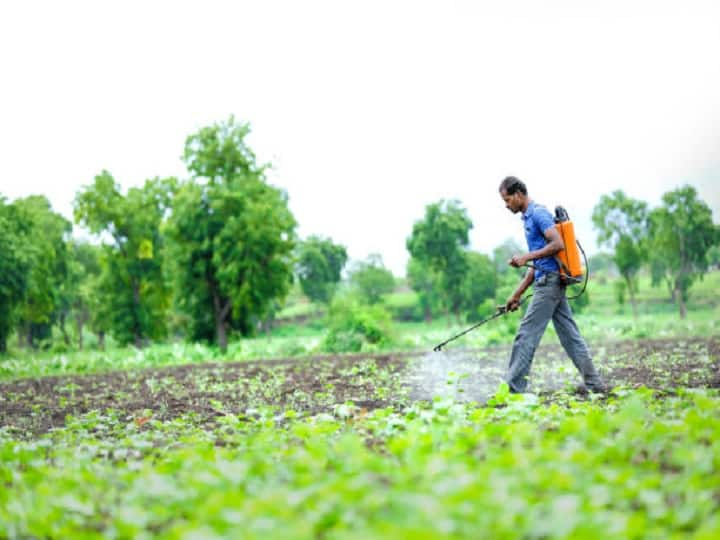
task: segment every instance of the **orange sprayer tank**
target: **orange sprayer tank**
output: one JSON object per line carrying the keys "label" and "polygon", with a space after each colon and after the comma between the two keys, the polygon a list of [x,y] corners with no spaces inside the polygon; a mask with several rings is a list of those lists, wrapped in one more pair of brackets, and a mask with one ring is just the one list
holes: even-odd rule
{"label": "orange sprayer tank", "polygon": [[584,272],[572,222],[570,220],[557,222],[555,225],[559,232],[563,240],[565,248],[556,255],[561,263],[561,273],[565,274],[569,273],[570,277],[577,278],[582,276]]}

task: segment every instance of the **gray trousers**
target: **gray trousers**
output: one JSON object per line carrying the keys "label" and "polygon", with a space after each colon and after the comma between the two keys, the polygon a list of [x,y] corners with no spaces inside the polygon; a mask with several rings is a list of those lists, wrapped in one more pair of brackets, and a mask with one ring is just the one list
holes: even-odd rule
{"label": "gray trousers", "polygon": [[565,294],[565,286],[557,275],[547,274],[535,282],[532,300],[522,320],[513,344],[507,376],[507,382],[512,392],[524,392],[527,387],[529,374],[535,351],[551,318],[557,334],[563,347],[584,379],[585,385],[590,389],[600,389],[603,383],[594,366],[586,343],[580,334]]}

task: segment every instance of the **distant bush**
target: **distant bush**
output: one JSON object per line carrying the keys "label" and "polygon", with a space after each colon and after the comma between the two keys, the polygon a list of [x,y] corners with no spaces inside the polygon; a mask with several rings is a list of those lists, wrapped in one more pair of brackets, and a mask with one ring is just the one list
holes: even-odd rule
{"label": "distant bush", "polygon": [[488,298],[483,302],[477,305],[475,309],[467,314],[467,322],[478,322],[491,316],[497,311],[497,303],[493,298]]}
{"label": "distant bush", "polygon": [[333,301],[328,314],[327,323],[328,331],[319,348],[326,352],[358,352],[378,348],[393,343],[391,314],[382,305],[365,305],[351,298],[339,298]]}

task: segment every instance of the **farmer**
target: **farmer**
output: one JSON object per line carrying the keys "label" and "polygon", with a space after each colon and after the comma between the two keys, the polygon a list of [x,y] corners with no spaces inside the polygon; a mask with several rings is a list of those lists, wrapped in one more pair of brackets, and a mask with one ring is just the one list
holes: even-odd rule
{"label": "farmer", "polygon": [[509,261],[510,266],[523,267],[533,260],[532,267],[527,272],[517,288],[507,301],[505,307],[506,311],[514,311],[518,309],[522,295],[534,281],[535,286],[531,302],[523,318],[514,341],[508,368],[507,381],[511,392],[521,393],[526,390],[531,365],[535,351],[551,318],[561,343],[584,379],[585,387],[579,387],[579,391],[606,392],[605,385],[595,369],[586,344],[579,332],[565,294],[567,285],[559,274],[559,266],[554,256],[565,247],[563,241],[555,226],[553,216],[546,208],[537,204],[528,196],[526,185],[516,177],[508,176],[500,183],[499,191],[507,209],[514,213],[522,212],[522,216],[529,253],[513,256]]}

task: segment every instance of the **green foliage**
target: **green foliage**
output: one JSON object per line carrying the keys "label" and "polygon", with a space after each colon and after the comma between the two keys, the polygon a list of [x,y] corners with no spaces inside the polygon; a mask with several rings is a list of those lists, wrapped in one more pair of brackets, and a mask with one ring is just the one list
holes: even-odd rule
{"label": "green foliage", "polygon": [[382,301],[384,295],[391,293],[395,286],[395,279],[391,271],[384,266],[381,256],[377,254],[371,254],[366,260],[354,263],[349,273],[349,281],[364,301],[370,304],[376,304]]}
{"label": "green foliage", "polygon": [[406,242],[406,246],[411,256],[438,274],[440,278],[440,285],[446,305],[458,315],[463,302],[462,283],[466,278],[468,270],[468,262],[464,248],[469,244],[469,232],[473,225],[465,209],[461,207],[460,201],[442,201],[426,206],[424,219],[415,222],[411,235]]}
{"label": "green foliage", "polygon": [[663,195],[663,206],[652,211],[650,215],[650,236],[654,284],[665,279],[678,304],[681,318],[685,317],[689,291],[695,281],[701,278],[708,268],[709,264],[707,255],[712,246],[717,245],[720,241],[717,227],[712,220],[712,212],[706,203],[698,198],[696,189],[691,186],[685,186]]}
{"label": "green foliage", "polygon": [[516,289],[520,280],[523,278],[517,269],[513,269],[513,272],[507,272],[497,275],[497,281],[495,297],[496,303],[499,305],[505,305],[507,301]]}
{"label": "green foliage", "polygon": [[394,342],[391,317],[387,309],[378,304],[368,305],[357,301],[351,296],[341,298],[336,298],[331,305],[327,317],[327,333],[320,346],[321,350],[328,352],[356,352],[370,350],[384,346]]}
{"label": "green foliage", "polygon": [[482,305],[487,301],[492,301],[496,292],[497,275],[492,260],[485,254],[469,251],[465,253],[468,271],[461,285],[461,293],[462,299],[461,308],[465,313],[469,322],[477,321],[483,318],[487,307]]}
{"label": "green foliage", "polygon": [[590,292],[587,288],[580,294],[582,288],[582,284],[574,285],[567,288],[566,295],[569,299],[571,308],[574,314],[584,313],[591,304],[591,299],[592,297]]}
{"label": "green foliage", "polygon": [[331,239],[312,236],[298,245],[298,260],[296,264],[297,272],[303,292],[313,302],[329,303],[341,278],[341,273],[348,259],[347,251],[344,246],[334,244]]}
{"label": "green foliage", "polygon": [[426,322],[431,322],[434,316],[438,314],[442,307],[442,297],[440,289],[440,283],[441,277],[439,273],[422,261],[416,258],[411,257],[408,261],[407,266],[407,276],[410,287],[417,293],[419,304],[423,317]]}
{"label": "green foliage", "polygon": [[190,324],[189,339],[215,341],[223,351],[227,348],[227,331],[234,329],[245,335],[252,335],[260,322],[277,308],[277,302],[288,293],[292,280],[292,252],[294,248],[296,222],[288,207],[287,194],[265,183],[264,168],[256,163],[254,154],[245,142],[250,126],[236,123],[232,117],[228,121],[203,128],[187,138],[184,157],[193,178],[181,184],[173,203],[173,213],[165,230],[171,242],[172,264],[178,310],[187,316]]}
{"label": "green foliage", "polygon": [[103,248],[89,243],[75,241],[70,244],[70,264],[67,281],[65,285],[70,312],[75,322],[79,350],[83,349],[83,328],[87,323],[94,332],[101,334],[110,330],[110,313],[105,303],[100,281],[102,273],[102,266]]}
{"label": "green foliage", "polygon": [[474,312],[468,315],[469,322],[473,322],[482,320],[487,318],[493,315],[497,310],[497,305],[493,298],[487,298],[476,306]]}
{"label": "green foliage", "polygon": [[97,290],[102,291],[102,300],[107,307],[106,313],[109,317],[109,326],[116,338],[122,343],[133,343],[139,348],[149,340],[163,337],[166,332],[166,314],[169,302],[169,292],[166,286],[163,270],[164,241],[161,232],[161,224],[168,209],[175,184],[175,179],[159,179],[147,180],[142,188],[130,188],[126,195],[122,194],[119,186],[109,172],[103,171],[90,186],[86,186],[74,199],[75,220],[85,226],[94,234],[112,239],[105,247],[101,274]]}
{"label": "green foliage", "polygon": [[613,261],[624,279],[626,288],[635,314],[636,314],[635,296],[637,292],[635,276],[646,261],[647,255],[647,228],[648,212],[646,203],[627,197],[623,191],[619,190],[609,195],[603,195],[593,211],[592,218],[595,227],[598,231],[598,244],[611,246],[614,251]]}
{"label": "green foliage", "polygon": [[36,346],[38,340],[48,340],[52,324],[61,312],[67,303],[62,286],[68,275],[68,255],[67,242],[73,226],[63,217],[53,211],[47,198],[43,196],[31,196],[26,198],[17,200],[13,203],[20,214],[24,214],[26,221],[30,226],[26,234],[24,249],[29,259],[29,266],[27,280],[27,288],[19,313],[20,323],[28,345]]}
{"label": "green foliage", "polygon": [[[708,264],[713,268],[720,269],[720,237],[716,244],[709,249],[707,253]],[[718,236],[720,236],[720,229],[718,229]]]}
{"label": "green foliage", "polygon": [[20,307],[26,296],[28,288],[28,276],[31,266],[31,252],[27,248],[32,224],[28,217],[15,206],[6,204],[4,198],[0,196],[0,335],[0,354],[4,354],[7,350],[7,341],[17,321]]}
{"label": "green foliage", "polygon": [[[498,388],[493,406],[479,407],[442,400],[395,409],[362,410],[351,403],[339,403],[331,412],[308,416],[297,410],[274,411],[263,408],[236,414],[219,409],[212,425],[202,424],[191,414],[167,421],[150,409],[131,417],[110,409],[69,417],[65,428],[31,441],[0,432],[0,536],[11,538],[159,537],[176,538],[234,537],[241,528],[243,538],[345,538],[350,539],[441,538],[716,538],[720,533],[718,486],[719,395],[715,390],[683,391],[663,399],[648,390],[624,391],[607,402],[573,400],[546,406]],[[373,365],[366,365],[350,376],[358,381]]]}

